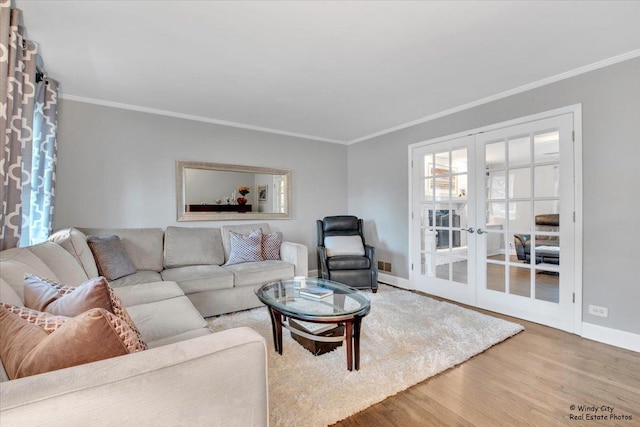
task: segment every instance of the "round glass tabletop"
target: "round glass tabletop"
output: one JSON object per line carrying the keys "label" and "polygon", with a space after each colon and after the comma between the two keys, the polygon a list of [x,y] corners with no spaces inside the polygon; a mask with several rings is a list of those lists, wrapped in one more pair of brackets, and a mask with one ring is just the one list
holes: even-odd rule
{"label": "round glass tabletop", "polygon": [[283,313],[297,318],[319,322],[333,322],[353,317],[357,315],[364,316],[370,311],[370,301],[364,294],[355,289],[339,283],[319,278],[305,278],[303,282],[296,280],[281,280],[268,283],[259,288],[256,292],[257,297],[265,304]]}

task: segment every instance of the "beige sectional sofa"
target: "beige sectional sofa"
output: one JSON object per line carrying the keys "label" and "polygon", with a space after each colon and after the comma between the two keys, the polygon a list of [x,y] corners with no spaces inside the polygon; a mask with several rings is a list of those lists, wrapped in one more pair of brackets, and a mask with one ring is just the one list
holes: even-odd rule
{"label": "beige sectional sofa", "polygon": [[167,227],[166,232],[159,228],[123,229],[75,228],[62,230],[52,235],[50,239],[64,247],[80,262],[89,278],[98,277],[98,269],[86,240],[89,235],[101,237],[119,235],[138,272],[110,282],[112,287],[120,289],[120,293],[129,294],[128,286],[165,281],[175,282],[201,314],[206,317],[262,306],[254,293],[255,287],[267,281],[308,275],[308,248],[304,245],[283,241],[280,249],[281,259],[225,265],[230,253],[230,230],[244,235],[259,228],[265,235],[270,233],[270,226],[265,223],[253,224],[231,225],[213,228]]}
{"label": "beige sectional sofa", "polygon": [[239,328],[212,334],[202,317],[254,307],[260,305],[252,291],[262,282],[290,276],[307,274],[307,249],[302,245],[283,243],[281,249],[282,261],[265,261],[223,266],[229,254],[229,230],[246,233],[258,227],[269,233],[267,224],[190,229],[169,226],[165,232],[160,229],[66,229],[53,234],[50,242],[26,248],[16,248],[0,252],[0,302],[24,306],[23,282],[25,273],[32,274],[72,286],[76,286],[99,274],[85,235],[119,235],[138,270],[133,274],[111,282],[149,348],[145,351],[9,381],[3,367],[0,371],[0,421],[3,426],[30,424],[53,426],[114,425],[153,425],[260,426],[268,424],[266,346],[263,338],[250,328]]}

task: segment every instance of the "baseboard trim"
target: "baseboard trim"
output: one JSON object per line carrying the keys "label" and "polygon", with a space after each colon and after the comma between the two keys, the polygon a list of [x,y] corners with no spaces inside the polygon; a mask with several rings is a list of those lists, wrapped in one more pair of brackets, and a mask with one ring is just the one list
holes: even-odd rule
{"label": "baseboard trim", "polygon": [[404,289],[411,290],[411,288],[409,280],[395,276],[379,272],[378,275],[378,281],[382,283],[388,284],[399,287]]}
{"label": "baseboard trim", "polygon": [[637,352],[640,352],[640,334],[636,334],[584,322],[582,324],[582,337],[603,343],[626,349]]}
{"label": "baseboard trim", "polygon": [[316,269],[314,270],[309,270],[308,273],[308,277],[312,278],[319,277],[318,270]]}

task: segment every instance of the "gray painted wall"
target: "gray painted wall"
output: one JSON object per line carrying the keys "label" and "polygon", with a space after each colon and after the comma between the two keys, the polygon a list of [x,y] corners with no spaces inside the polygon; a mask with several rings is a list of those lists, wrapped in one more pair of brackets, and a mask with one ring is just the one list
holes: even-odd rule
{"label": "gray painted wall", "polygon": [[235,128],[65,100],[61,100],[59,110],[58,161],[55,209],[55,228],[72,226],[93,227],[166,227],[171,225],[196,227],[215,226],[234,222],[176,222],[175,163],[177,159],[290,169],[292,173],[292,220],[268,221],[273,231],[283,231],[286,240],[306,244],[309,248],[309,268],[316,269],[316,237],[315,220],[326,215],[344,214],[347,210],[347,146]]}
{"label": "gray painted wall", "polygon": [[[640,333],[640,282],[638,268],[638,237],[640,233],[640,197],[637,190],[640,177],[640,59],[633,59],[451,115],[349,146],[348,153],[349,213],[365,218],[369,242],[378,248],[378,258],[392,261],[394,275],[408,279],[408,145],[415,143],[565,106],[581,103],[583,110],[583,212],[584,216],[583,251],[583,321],[634,333]],[[588,314],[587,307],[591,304],[609,307],[609,317],[605,319]]]}

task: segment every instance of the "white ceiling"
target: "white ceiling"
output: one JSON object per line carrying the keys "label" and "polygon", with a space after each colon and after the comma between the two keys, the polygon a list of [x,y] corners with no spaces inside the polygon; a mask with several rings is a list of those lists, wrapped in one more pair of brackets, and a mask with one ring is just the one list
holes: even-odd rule
{"label": "white ceiling", "polygon": [[59,80],[63,97],[159,112],[287,134],[303,135],[330,142],[353,142],[469,104],[557,76],[598,63],[608,63],[640,55],[640,2],[605,2],[537,1],[528,2],[352,1],[43,1],[15,0],[16,6],[23,10],[28,37],[40,44],[48,75]]}

